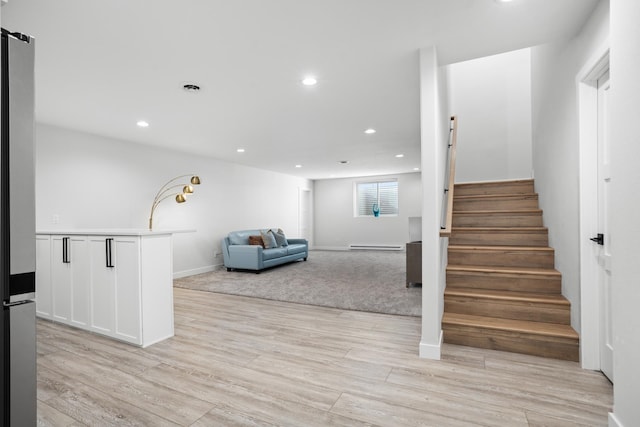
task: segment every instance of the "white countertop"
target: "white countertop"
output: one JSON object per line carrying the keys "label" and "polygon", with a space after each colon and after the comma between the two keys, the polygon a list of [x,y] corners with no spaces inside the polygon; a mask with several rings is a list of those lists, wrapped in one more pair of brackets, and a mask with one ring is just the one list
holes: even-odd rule
{"label": "white countertop", "polygon": [[54,235],[80,235],[121,236],[142,236],[163,235],[167,235],[179,233],[191,233],[196,231],[195,229],[175,230],[155,230],[151,231],[147,229],[57,229],[55,230],[37,230],[35,234]]}

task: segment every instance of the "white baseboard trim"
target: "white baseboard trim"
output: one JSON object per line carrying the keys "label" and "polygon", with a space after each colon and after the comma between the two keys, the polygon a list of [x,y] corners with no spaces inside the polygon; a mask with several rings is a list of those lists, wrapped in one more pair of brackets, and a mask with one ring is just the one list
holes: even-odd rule
{"label": "white baseboard trim", "polygon": [[441,329],[438,344],[435,345],[421,341],[419,347],[419,358],[425,358],[435,360],[441,360],[441,349],[443,341],[443,333]]}
{"label": "white baseboard trim", "polygon": [[611,413],[608,413],[608,426],[611,427],[624,427],[624,426],[618,419],[613,412],[609,412]]}
{"label": "white baseboard trim", "polygon": [[310,249],[313,250],[318,250],[337,251],[348,251],[350,250],[348,246],[314,246]]}
{"label": "white baseboard trim", "polygon": [[176,272],[174,271],[173,275],[173,279],[176,279],[190,276],[209,272],[217,270],[223,267],[223,264],[215,264],[217,265],[212,265],[198,268],[189,270],[185,270]]}

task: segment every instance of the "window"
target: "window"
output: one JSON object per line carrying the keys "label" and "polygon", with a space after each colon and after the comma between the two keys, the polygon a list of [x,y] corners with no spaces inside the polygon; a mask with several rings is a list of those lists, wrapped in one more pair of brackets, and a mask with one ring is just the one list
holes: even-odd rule
{"label": "window", "polygon": [[374,204],[378,204],[380,216],[394,216],[398,215],[398,185],[397,181],[382,181],[378,182],[364,182],[356,184],[356,216],[374,216]]}

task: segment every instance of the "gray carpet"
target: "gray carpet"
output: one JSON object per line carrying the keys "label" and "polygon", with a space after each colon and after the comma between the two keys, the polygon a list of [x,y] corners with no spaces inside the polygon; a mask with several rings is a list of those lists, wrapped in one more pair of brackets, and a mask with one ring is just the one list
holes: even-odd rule
{"label": "gray carpet", "polygon": [[418,285],[407,289],[405,285],[405,253],[388,251],[311,251],[307,262],[300,261],[272,268],[259,273],[236,271],[228,272],[224,269],[202,274],[174,280],[174,286],[197,290],[253,297],[345,309],[390,314],[416,316],[421,316],[421,289]]}

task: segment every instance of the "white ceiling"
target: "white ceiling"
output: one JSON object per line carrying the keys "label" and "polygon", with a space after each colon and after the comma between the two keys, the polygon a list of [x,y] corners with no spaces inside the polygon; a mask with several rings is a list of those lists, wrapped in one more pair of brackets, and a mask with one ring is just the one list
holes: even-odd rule
{"label": "white ceiling", "polygon": [[[420,165],[419,91],[418,49],[436,44],[441,63],[446,64],[549,42],[574,35],[599,0],[518,0],[504,5],[492,0],[112,0],[10,0],[2,9],[2,27],[36,36],[36,116],[41,122],[111,137],[180,150],[312,179],[409,172]],[[305,87],[299,82],[307,73],[317,76],[317,86]],[[202,86],[200,93],[186,93],[181,86],[189,81]],[[143,119],[151,123],[147,129],[137,128],[136,121]],[[370,126],[378,131],[373,136],[362,133]],[[235,152],[241,146],[246,153]]]}

